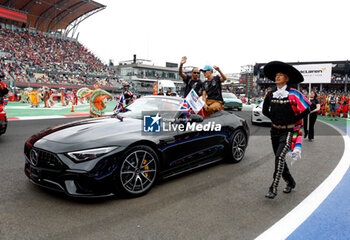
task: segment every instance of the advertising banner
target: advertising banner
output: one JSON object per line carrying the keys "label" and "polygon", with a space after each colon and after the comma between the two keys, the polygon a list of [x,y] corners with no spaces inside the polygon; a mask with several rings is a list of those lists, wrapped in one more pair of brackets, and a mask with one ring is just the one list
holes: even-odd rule
{"label": "advertising banner", "polygon": [[327,64],[315,64],[297,65],[293,65],[294,67],[300,71],[304,78],[304,82],[302,83],[331,83],[332,66],[331,62]]}

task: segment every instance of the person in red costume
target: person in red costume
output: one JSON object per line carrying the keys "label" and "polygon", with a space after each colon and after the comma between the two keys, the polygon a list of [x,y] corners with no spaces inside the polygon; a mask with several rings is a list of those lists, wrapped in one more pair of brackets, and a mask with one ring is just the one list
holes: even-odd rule
{"label": "person in red costume", "polygon": [[72,104],[74,105],[78,105],[78,104],[77,89],[73,89],[73,97]]}
{"label": "person in red costume", "polygon": [[322,114],[320,115],[325,116],[327,111],[327,98],[325,94],[324,93],[321,97],[320,95],[321,110],[320,108],[319,114]]}
{"label": "person in red costume", "polygon": [[349,98],[344,95],[342,98],[342,110],[341,108],[343,115],[343,117],[346,118],[348,117],[348,112],[349,102]]}
{"label": "person in red costume", "polygon": [[44,108],[50,108],[49,100],[51,95],[51,92],[49,88],[48,87],[44,87],[43,95],[44,101]]}

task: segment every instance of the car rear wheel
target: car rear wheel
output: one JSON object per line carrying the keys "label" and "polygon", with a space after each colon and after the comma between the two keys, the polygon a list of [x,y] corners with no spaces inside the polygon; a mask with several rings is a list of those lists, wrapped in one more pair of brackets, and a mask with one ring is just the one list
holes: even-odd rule
{"label": "car rear wheel", "polygon": [[237,129],[233,134],[231,138],[229,151],[228,152],[228,161],[233,163],[237,163],[241,161],[243,159],[247,145],[247,138],[243,131],[241,129]]}
{"label": "car rear wheel", "polygon": [[159,166],[158,159],[157,155],[152,148],[144,145],[140,145],[132,148],[125,153],[118,167],[115,175],[114,180],[116,187],[117,194],[128,197],[138,197],[143,195],[147,193],[152,187],[156,181]]}

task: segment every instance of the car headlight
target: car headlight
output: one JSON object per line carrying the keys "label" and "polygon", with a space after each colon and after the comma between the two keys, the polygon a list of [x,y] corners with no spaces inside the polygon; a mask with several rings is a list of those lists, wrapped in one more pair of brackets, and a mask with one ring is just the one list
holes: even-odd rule
{"label": "car headlight", "polygon": [[118,146],[113,146],[115,147],[107,147],[91,149],[78,151],[72,152],[68,152],[67,155],[74,160],[80,162],[85,161],[92,160],[96,158],[100,157],[118,148]]}
{"label": "car headlight", "polygon": [[260,112],[256,111],[254,111],[254,116],[259,116],[260,114]]}

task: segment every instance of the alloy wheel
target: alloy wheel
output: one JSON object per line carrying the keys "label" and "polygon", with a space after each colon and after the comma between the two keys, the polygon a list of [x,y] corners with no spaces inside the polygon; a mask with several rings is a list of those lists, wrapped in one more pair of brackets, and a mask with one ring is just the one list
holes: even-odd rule
{"label": "alloy wheel", "polygon": [[245,134],[240,130],[238,130],[235,134],[232,140],[232,158],[234,162],[238,162],[242,160],[244,156],[246,147],[247,145],[247,140]]}
{"label": "alloy wheel", "polygon": [[145,192],[150,189],[154,182],[156,178],[157,170],[157,161],[152,153],[146,150],[135,150],[130,153],[123,161],[120,169],[120,181],[122,186],[124,190],[133,195],[141,194]]}

